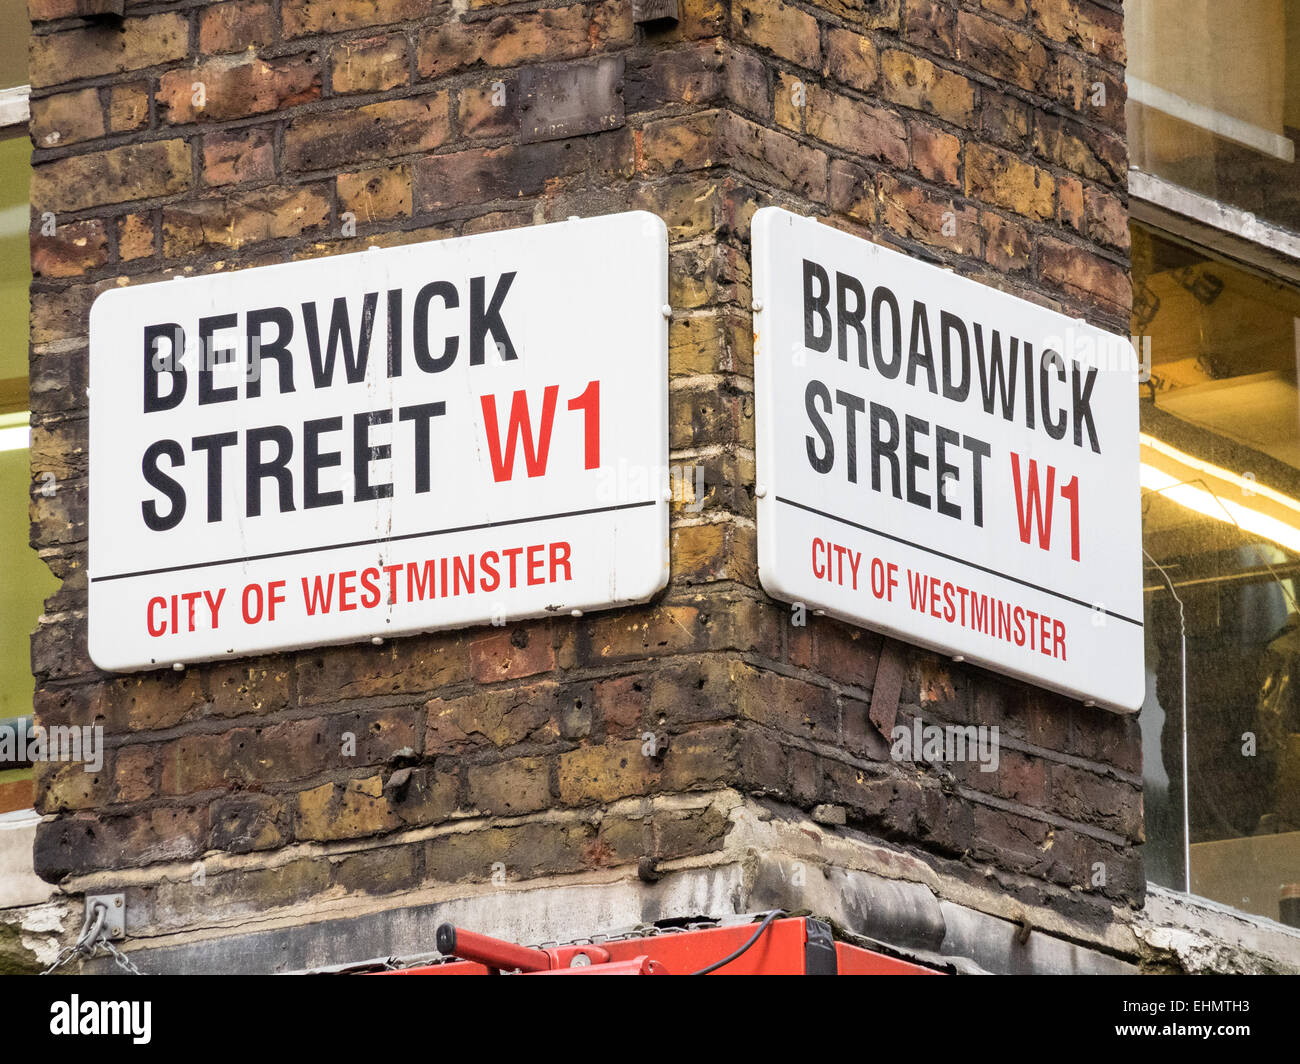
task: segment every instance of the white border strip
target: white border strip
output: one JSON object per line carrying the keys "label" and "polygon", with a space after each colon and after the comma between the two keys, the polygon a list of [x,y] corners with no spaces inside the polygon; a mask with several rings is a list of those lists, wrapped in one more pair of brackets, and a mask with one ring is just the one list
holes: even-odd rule
{"label": "white border strip", "polygon": [[1296,156],[1294,142],[1288,138],[1265,128],[1197,103],[1160,87],[1130,75],[1127,79],[1129,99],[1209,131],[1220,137],[1243,145],[1288,163],[1294,163]]}
{"label": "white border strip", "polygon": [[1293,259],[1300,260],[1300,234],[1260,221],[1253,213],[1229,206],[1219,201],[1139,170],[1129,170],[1129,191],[1131,197],[1230,235],[1274,251]]}
{"label": "white border strip", "polygon": [[5,130],[11,127],[27,126],[30,116],[30,84],[12,88],[0,90],[0,130]]}

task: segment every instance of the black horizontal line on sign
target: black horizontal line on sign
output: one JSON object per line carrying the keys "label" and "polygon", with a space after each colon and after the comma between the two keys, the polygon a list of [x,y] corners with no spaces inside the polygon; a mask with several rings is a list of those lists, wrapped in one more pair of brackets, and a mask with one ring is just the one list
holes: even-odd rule
{"label": "black horizontal line on sign", "polygon": [[[1096,604],[1087,602],[999,571],[856,522],[835,514],[829,513],[778,495],[776,501],[787,505],[868,533],[924,552],[1077,605],[1094,612]],[[1144,622],[1103,608],[1102,613],[1142,628]]]}
{"label": "black horizontal line on sign", "polygon": [[145,570],[90,577],[90,582],[103,582],[239,563],[243,563],[364,546],[385,544],[408,540],[534,523],[550,520],[612,512],[655,505],[655,499],[599,507],[455,527],[304,548],[176,565]]}

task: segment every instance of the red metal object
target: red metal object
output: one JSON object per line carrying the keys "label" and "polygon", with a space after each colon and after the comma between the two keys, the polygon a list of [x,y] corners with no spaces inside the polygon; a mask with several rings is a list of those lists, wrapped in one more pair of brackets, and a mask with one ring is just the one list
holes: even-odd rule
{"label": "red metal object", "polygon": [[[689,974],[711,966],[745,946],[762,925],[750,923],[667,933],[590,945],[573,945],[542,949],[525,947],[444,924],[437,931],[437,949],[460,960],[399,970],[387,974],[428,975],[468,975],[518,971],[524,974]],[[941,974],[937,970],[833,940],[828,925],[802,917],[773,919],[747,950],[717,970],[719,974]]]}

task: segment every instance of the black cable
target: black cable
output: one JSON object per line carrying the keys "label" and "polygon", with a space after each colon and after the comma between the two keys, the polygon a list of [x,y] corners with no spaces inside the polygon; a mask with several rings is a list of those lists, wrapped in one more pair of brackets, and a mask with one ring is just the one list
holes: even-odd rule
{"label": "black cable", "polygon": [[758,940],[776,917],[784,915],[785,910],[777,909],[769,912],[762,921],[752,937],[743,945],[731,954],[726,957],[690,974],[695,975],[704,975],[709,974],[731,963],[748,951]]}

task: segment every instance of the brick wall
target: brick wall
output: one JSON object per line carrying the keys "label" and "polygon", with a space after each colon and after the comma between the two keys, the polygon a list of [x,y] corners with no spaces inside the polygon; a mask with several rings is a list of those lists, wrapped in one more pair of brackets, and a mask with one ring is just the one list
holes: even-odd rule
{"label": "brick wall", "polygon": [[[948,876],[1084,915],[1142,900],[1140,747],[1136,723],[817,617],[802,626],[758,589],[755,566],[749,219],[760,205],[777,203],[1123,333],[1130,312],[1120,0],[682,0],[678,23],[635,26],[629,1],[560,4],[375,0],[130,3],[123,18],[80,19],[65,0],[32,0],[33,280],[31,334],[34,479],[53,472],[58,491],[32,494],[32,542],[62,582],[32,640],[40,722],[104,725],[110,748],[101,773],[48,765],[38,775],[37,870],[75,891],[93,883],[126,883],[132,928],[168,931],[326,896],[386,895],[435,882],[485,890],[502,865],[508,881],[609,869],[652,878],[667,862],[717,851],[729,826],[715,805],[618,802],[642,796],[743,791],[792,816],[826,804],[842,808],[848,827],[911,850]],[[667,221],[671,246],[670,461],[704,467],[705,496],[673,505],[671,586],[644,608],[121,677],[98,673],[86,656],[86,324],[93,297],[116,286],[629,209],[652,209]],[[525,66],[588,62],[600,56],[622,60],[623,122],[603,132],[525,145],[520,134],[518,75]],[[878,724],[970,721],[1003,729],[1000,772],[894,763]]]}

